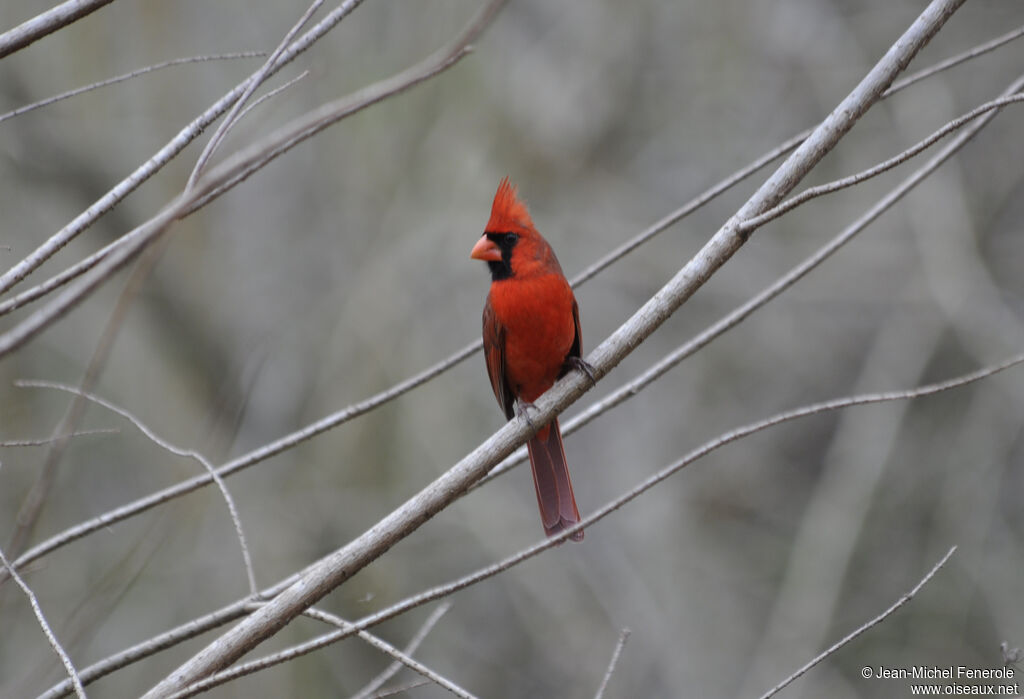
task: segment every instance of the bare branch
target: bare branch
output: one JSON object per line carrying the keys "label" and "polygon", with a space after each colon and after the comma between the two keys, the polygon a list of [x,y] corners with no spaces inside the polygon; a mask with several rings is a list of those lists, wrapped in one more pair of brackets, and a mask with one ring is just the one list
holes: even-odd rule
{"label": "bare branch", "polygon": [[763,695],[760,699],[769,699],[816,665],[871,628],[885,620],[914,597],[934,576],[947,562],[956,550],[958,546],[953,546],[913,588],[898,599],[893,605],[876,617],[861,626],[819,655]]}
{"label": "bare branch", "polygon": [[67,0],[59,5],[35,17],[0,35],[0,58],[7,56],[101,8],[114,0]]}
{"label": "bare branch", "polygon": [[77,696],[81,699],[85,699],[86,695],[82,682],[70,658],[64,650],[46,619],[35,595],[17,572],[11,566],[5,554],[0,549],[0,562],[9,573],[28,598],[34,614],[48,641],[59,657],[68,675]]}
{"label": "bare branch", "polygon": [[262,95],[250,104],[246,106],[239,115],[237,121],[244,119],[250,112],[266,101],[270,99],[299,82],[310,74],[310,71],[307,69],[279,86]]}
{"label": "bare branch", "polygon": [[[186,191],[194,187],[205,166],[228,132],[240,118],[240,112],[254,92],[267,80],[272,73],[276,62],[301,29],[306,25],[312,16],[322,5],[325,0],[315,0],[288,32],[263,65],[243,83],[244,89],[198,158],[186,185]],[[362,0],[348,0],[346,4],[354,7]]]}
{"label": "bare branch", "polygon": [[[380,639],[361,629],[357,629],[352,623],[320,610],[308,609],[303,614],[338,627],[344,633],[354,634],[380,651],[395,658],[397,664],[406,666],[446,689],[453,694],[464,699],[473,699],[473,695],[411,657],[411,650],[401,651]],[[289,660],[294,656],[291,648],[233,669],[192,685],[183,690],[170,695],[170,699],[185,699],[227,682]],[[409,644],[415,649],[439,618],[446,612],[450,605],[443,605],[431,615],[426,624],[417,635],[419,640]],[[388,676],[394,674],[393,670]]]}
{"label": "bare branch", "polygon": [[32,380],[19,380],[14,384],[21,387],[54,389],[66,392],[98,405],[122,417],[130,422],[149,439],[158,446],[175,455],[195,460],[209,473],[216,483],[224,499],[234,526],[241,550],[249,585],[250,594],[256,595],[260,592],[256,583],[254,570],[244,531],[236,504],[221,476],[217,474],[216,470],[206,457],[195,450],[178,447],[163,439],[131,412],[100,397],[72,386],[55,382]]}
{"label": "bare branch", "polygon": [[[48,445],[61,438],[60,436],[50,436],[52,437],[30,440],[16,440],[0,441],[0,447],[26,447],[43,446]],[[121,431],[113,427],[105,429],[93,429],[76,431],[64,436],[69,438],[103,434],[115,434]]]}
{"label": "bare branch", "polygon": [[412,690],[430,683],[425,680],[421,679],[387,689],[382,690],[372,696],[371,699],[380,699],[406,693]]}
{"label": "bare branch", "polygon": [[949,122],[926,138],[895,156],[867,169],[844,178],[810,188],[757,216],[745,221],[736,228],[740,233],[748,233],[781,216],[793,209],[815,198],[850,187],[877,176],[903,163],[922,152],[942,138],[982,115],[1001,108],[1007,105],[1024,101],[1024,94],[1014,94],[984,103],[967,113]]}
{"label": "bare branch", "polygon": [[602,699],[613,674],[619,659],[631,633],[630,629],[623,628],[615,647],[602,681],[595,695],[595,699]]}
{"label": "bare branch", "polygon": [[938,62],[932,66],[923,69],[899,80],[887,91],[887,95],[904,89],[931,76],[949,69],[974,58],[981,56],[1003,46],[1024,36],[1024,25],[1007,33],[960,53]]}
{"label": "bare branch", "polygon": [[164,68],[191,63],[259,57],[266,55],[265,51],[249,51],[244,52],[210,55],[204,55],[174,59],[135,70],[131,72],[86,85],[16,109],[0,115],[0,122],[10,119],[35,110],[79,95],[84,93],[132,79]]}
{"label": "bare branch", "polygon": [[[403,650],[405,655],[412,656],[429,633],[440,619],[451,607],[451,602],[445,602],[435,609]],[[360,691],[353,695],[353,699],[368,699],[401,669],[403,663],[396,661],[391,664]]]}

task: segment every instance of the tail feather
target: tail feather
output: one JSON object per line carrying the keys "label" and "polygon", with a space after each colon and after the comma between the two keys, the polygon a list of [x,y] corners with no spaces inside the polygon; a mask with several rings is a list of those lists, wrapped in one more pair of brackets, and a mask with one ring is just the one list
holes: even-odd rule
{"label": "tail feather", "polygon": [[[528,449],[542,522],[547,535],[552,536],[578,523],[580,519],[566,462],[558,421],[555,419],[540,430],[528,443]],[[579,531],[572,535],[572,540],[579,541],[583,539],[583,532]]]}

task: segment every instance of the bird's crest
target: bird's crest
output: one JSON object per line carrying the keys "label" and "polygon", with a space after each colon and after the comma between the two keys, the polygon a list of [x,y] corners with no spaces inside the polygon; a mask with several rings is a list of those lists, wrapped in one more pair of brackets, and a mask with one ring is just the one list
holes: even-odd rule
{"label": "bird's crest", "polygon": [[529,229],[533,229],[533,224],[526,206],[518,197],[516,189],[506,177],[500,183],[493,202],[491,216],[484,231],[498,233]]}

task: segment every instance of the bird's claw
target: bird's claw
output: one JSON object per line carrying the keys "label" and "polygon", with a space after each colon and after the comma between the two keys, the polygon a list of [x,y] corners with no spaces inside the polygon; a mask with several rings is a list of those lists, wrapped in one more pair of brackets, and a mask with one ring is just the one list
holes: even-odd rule
{"label": "bird's claw", "polygon": [[531,430],[536,430],[536,427],[527,410],[531,409],[536,410],[536,406],[531,402],[520,400],[518,400],[516,404],[517,410],[516,409],[517,415],[524,418]]}
{"label": "bird's claw", "polygon": [[566,357],[566,364],[584,374],[590,381],[591,387],[596,386],[596,376],[594,367],[583,359],[575,356]]}

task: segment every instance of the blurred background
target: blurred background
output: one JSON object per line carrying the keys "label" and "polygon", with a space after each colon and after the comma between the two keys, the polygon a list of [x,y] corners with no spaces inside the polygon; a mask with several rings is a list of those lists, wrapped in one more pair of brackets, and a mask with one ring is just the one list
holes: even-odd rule
{"label": "blurred background", "polygon": [[[925,7],[909,0],[739,2],[516,0],[508,4],[465,61],[427,83],[355,115],[295,149],[204,210],[175,226],[162,255],[129,309],[94,391],[130,411],[168,441],[222,463],[410,377],[476,339],[490,276],[468,254],[487,219],[498,180],[509,175],[570,276],[775,145],[826,116]],[[1002,667],[1001,641],[1024,647],[1024,434],[1024,370],[1018,368],[968,387],[919,401],[863,407],[786,424],[718,450],[588,530],[585,543],[562,546],[459,594],[415,656],[477,695],[489,697],[592,697],[623,627],[633,630],[607,696],[660,697],[759,696],[823,649],[897,600],[954,544],[960,550],[915,600],[785,690],[788,697],[902,697],[906,681],[861,679],[863,665]],[[1019,105],[1002,114],[950,162],[808,278],[628,402],[565,439],[577,497],[584,515],[723,431],[803,404],[854,393],[908,388],[991,364],[1024,348],[1024,137]],[[356,537],[443,472],[503,424],[479,354],[402,398],[228,479],[251,546],[258,584],[268,586]],[[209,487],[61,548],[23,571],[59,639],[79,668],[234,601],[248,592],[238,543],[222,497]],[[201,63],[162,70],[0,123],[0,268],[8,269],[127,175],[260,63],[252,59]],[[111,5],[0,62],[0,112],[140,67],[183,56],[273,48],[307,5],[299,2],[144,0]],[[482,4],[467,0],[369,0],[270,83],[310,75],[252,112],[226,140],[222,157],[296,115],[403,69],[453,38]],[[352,620],[492,562],[542,538],[529,470],[522,466],[448,508],[324,600],[322,607]],[[844,228],[917,166],[916,162],[876,180],[815,202],[764,228],[666,324],[567,413],[574,415],[761,290]],[[74,438],[60,462],[29,544],[199,472],[199,464],[164,452],[117,415],[91,405],[81,427],[121,431]],[[885,159],[1006,88],[1024,69],[1020,44],[1013,44],[878,103],[805,184],[849,174]],[[13,386],[22,377],[79,384],[128,275],[124,272],[55,326],[0,364],[0,440],[46,439],[67,411],[67,394]],[[578,289],[585,353],[596,347],[684,264],[763,180],[762,174],[706,206]],[[353,694],[390,661],[360,641],[350,640],[213,691],[212,696],[332,697]],[[7,582],[0,589],[0,697],[34,696],[65,676],[19,589]],[[197,142],[15,290],[37,284],[148,219],[180,191],[202,147]],[[916,70],[1024,24],[1020,2],[967,2],[910,67]],[[8,546],[23,502],[47,458],[46,446],[0,449],[0,545]],[[211,632],[89,685],[91,697],[139,695],[215,637]],[[255,651],[261,655],[322,633],[322,624],[300,618]],[[401,647],[430,614],[427,606],[374,630]],[[0,7],[0,28],[12,28],[42,10],[31,0],[6,0]],[[28,316],[33,306],[0,319],[1,330]],[[446,696],[429,685],[408,696]]]}

